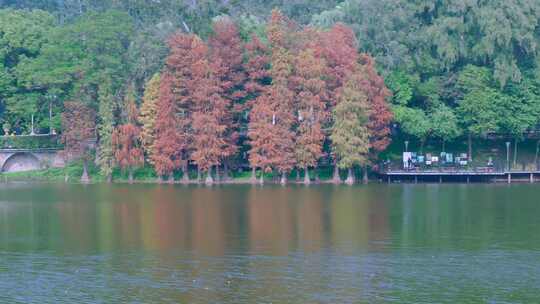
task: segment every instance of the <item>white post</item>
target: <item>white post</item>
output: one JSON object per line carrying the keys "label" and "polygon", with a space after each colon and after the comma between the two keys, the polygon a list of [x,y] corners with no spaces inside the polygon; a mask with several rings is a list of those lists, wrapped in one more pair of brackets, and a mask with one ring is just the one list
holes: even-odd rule
{"label": "white post", "polygon": [[31,134],[29,135],[35,135],[34,128],[34,115],[32,115],[31,120]]}

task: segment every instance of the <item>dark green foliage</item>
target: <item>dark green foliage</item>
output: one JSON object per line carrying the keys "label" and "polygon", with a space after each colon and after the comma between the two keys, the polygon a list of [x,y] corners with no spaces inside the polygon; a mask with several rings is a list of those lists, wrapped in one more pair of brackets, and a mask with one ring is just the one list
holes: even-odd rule
{"label": "dark green foliage", "polygon": [[26,136],[22,137],[18,136],[2,136],[0,139],[0,149],[46,149],[51,148],[58,149],[62,148],[62,145],[58,137],[59,136]]}

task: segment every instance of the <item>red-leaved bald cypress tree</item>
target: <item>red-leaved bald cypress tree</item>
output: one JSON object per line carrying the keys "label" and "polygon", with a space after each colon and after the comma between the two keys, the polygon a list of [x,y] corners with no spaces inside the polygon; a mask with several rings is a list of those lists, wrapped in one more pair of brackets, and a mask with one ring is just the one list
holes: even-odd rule
{"label": "red-leaved bald cypress tree", "polygon": [[213,183],[211,172],[213,166],[219,166],[221,160],[229,154],[230,150],[226,139],[228,127],[226,118],[230,109],[228,100],[222,97],[222,90],[219,79],[215,76],[215,65],[210,64],[208,58],[208,48],[201,39],[194,39],[191,50],[193,57],[198,59],[192,66],[193,86],[189,90],[192,100],[192,114],[193,148],[192,159],[198,166],[201,171],[207,173],[206,183]]}
{"label": "red-leaved bald cypress tree", "polygon": [[[357,43],[354,32],[348,27],[343,24],[338,23],[329,30],[320,33],[319,38],[319,43],[315,49],[318,57],[324,58],[326,62],[326,80],[329,97],[327,107],[332,113],[338,102],[338,97],[341,91],[348,81],[350,76],[358,69],[358,60]],[[333,152],[334,168],[334,182],[339,183],[340,179],[336,156]]]}
{"label": "red-leaved bald cypress tree", "polygon": [[244,58],[244,44],[240,36],[237,26],[228,18],[222,18],[213,24],[213,33],[208,41],[210,49],[210,59],[213,63],[213,73],[218,80],[221,91],[220,95],[227,101],[227,107],[225,113],[219,118],[227,127],[225,137],[227,143],[222,162],[225,170],[224,174],[226,179],[228,176],[228,163],[230,158],[238,152],[240,125],[242,121],[243,114],[246,109],[244,102],[246,96],[245,85],[247,77],[243,62]]}
{"label": "red-leaved bald cypress tree", "polygon": [[[362,77],[360,81],[360,86],[362,90],[366,95],[370,108],[370,113],[368,127],[370,139],[370,157],[373,162],[375,160],[379,152],[384,151],[390,143],[391,139],[391,134],[390,125],[393,118],[393,115],[387,102],[387,98],[392,94],[386,86],[383,79],[377,72],[375,68],[375,60],[367,54],[360,54],[360,69]],[[367,173],[367,166],[363,169],[364,175],[363,179],[365,184],[368,180]]]}
{"label": "red-leaved bald cypress tree", "polygon": [[[264,114],[265,109],[258,109],[259,113],[253,113],[254,106],[259,96],[265,92],[270,79],[269,70],[270,65],[269,50],[267,46],[261,42],[261,41],[256,35],[252,35],[250,40],[246,45],[247,62],[244,64],[247,75],[247,80],[245,86],[245,91],[247,95],[247,99],[244,105],[247,112],[250,113],[249,117],[249,122],[253,121],[255,124],[248,123],[248,136],[251,146],[257,141],[263,140],[255,130],[263,130]],[[256,181],[256,168],[264,168],[262,156],[251,149],[249,155],[249,161],[252,171],[252,175],[251,179],[252,183]],[[262,143],[255,144],[257,147],[261,147]]]}
{"label": "red-leaved bald cypress tree", "polygon": [[316,57],[313,49],[306,49],[298,53],[295,60],[295,70],[292,78],[296,92],[296,110],[298,114],[298,125],[295,151],[298,168],[304,169],[305,174],[304,183],[310,184],[309,167],[316,167],[318,160],[323,154],[323,143],[325,136],[322,127],[326,119],[327,114],[325,102],[327,98],[326,84],[323,79],[325,71],[325,67],[324,60]]}
{"label": "red-leaved bald cypress tree", "polygon": [[234,104],[239,103],[245,96],[244,86],[246,79],[246,75],[243,64],[244,52],[244,44],[241,39],[237,26],[229,18],[222,18],[214,23],[213,28],[213,33],[209,38],[208,43],[210,50],[210,57],[212,61],[219,60],[214,67],[214,73],[220,81],[220,86],[222,90],[222,96],[230,101]]}
{"label": "red-leaved bald cypress tree", "polygon": [[90,141],[96,137],[96,112],[85,103],[73,101],[64,102],[64,111],[62,114],[62,141],[64,145],[64,152],[66,155],[66,159],[75,158],[81,158],[83,161],[83,172],[81,178],[82,182],[89,182],[88,169],[88,163],[90,156],[90,151],[91,145]]}
{"label": "red-leaved bald cypress tree", "polygon": [[122,170],[128,170],[129,182],[133,183],[133,173],[134,169],[143,165],[144,163],[144,154],[140,138],[141,130],[137,123],[137,119],[138,111],[133,99],[130,99],[127,105],[128,109],[128,119],[127,123],[117,126],[114,130],[112,136],[112,141],[113,151],[116,162]]}
{"label": "red-leaved bald cypress tree", "polygon": [[194,103],[193,92],[197,91],[198,83],[198,79],[194,74],[194,66],[205,56],[206,48],[201,55],[201,48],[195,49],[194,45],[201,45],[200,38],[192,34],[177,33],[170,38],[168,42],[170,49],[170,53],[166,62],[166,71],[171,75],[171,97],[173,100],[173,104],[175,120],[175,129],[177,140],[177,154],[175,157],[177,166],[183,170],[183,178],[184,182],[188,182],[188,162],[195,147],[194,140],[194,132],[192,127],[194,114],[193,107]]}
{"label": "red-leaved bald cypress tree", "polygon": [[159,97],[156,110],[157,116],[155,125],[156,129],[152,156],[156,171],[160,180],[165,176],[169,175],[169,182],[174,182],[173,174],[176,169],[182,166],[184,162],[183,153],[187,143],[183,135],[181,119],[179,119],[175,100],[173,92],[173,76],[169,73],[163,73],[161,80]]}
{"label": "red-leaved bald cypress tree", "polygon": [[276,169],[281,175],[281,183],[286,183],[286,176],[295,165],[294,144],[295,133],[294,128],[295,119],[294,110],[294,94],[289,88],[289,79],[292,69],[292,61],[291,56],[287,49],[287,31],[290,22],[278,11],[274,10],[268,28],[268,37],[271,47],[271,66],[270,75],[272,79],[271,85],[266,88],[266,92],[257,99],[253,108],[250,118],[249,134],[251,147],[250,158],[252,165],[260,167],[265,171]]}

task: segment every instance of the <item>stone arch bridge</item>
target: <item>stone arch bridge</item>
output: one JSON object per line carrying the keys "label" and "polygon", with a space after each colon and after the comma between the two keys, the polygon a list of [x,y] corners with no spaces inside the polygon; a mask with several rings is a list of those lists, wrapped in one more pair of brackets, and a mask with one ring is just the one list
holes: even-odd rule
{"label": "stone arch bridge", "polygon": [[0,172],[19,172],[43,169],[53,167],[62,167],[66,164],[62,155],[61,150],[57,149],[0,149]]}

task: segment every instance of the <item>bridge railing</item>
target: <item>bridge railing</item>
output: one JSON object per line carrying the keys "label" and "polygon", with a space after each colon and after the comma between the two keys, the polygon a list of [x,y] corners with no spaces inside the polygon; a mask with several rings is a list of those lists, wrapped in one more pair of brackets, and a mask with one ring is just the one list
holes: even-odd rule
{"label": "bridge railing", "polygon": [[59,135],[52,135],[46,134],[44,135],[12,135],[0,136],[0,149],[10,149],[15,150],[22,149],[26,150],[47,149],[59,149],[63,148]]}
{"label": "bridge railing", "polygon": [[409,168],[404,168],[403,164],[399,162],[384,162],[379,164],[377,168],[379,173],[383,174],[394,173],[473,173],[495,173],[518,172],[523,172],[540,171],[540,163],[538,164],[531,163],[526,166],[508,168],[504,161],[499,160],[495,160],[492,165],[477,163],[470,164],[466,166],[461,166],[457,164],[433,165],[434,166],[418,165],[414,165]]}
{"label": "bridge railing", "polygon": [[432,165],[418,164],[412,164],[410,168],[405,168],[403,162],[396,161],[390,162],[383,162],[378,165],[378,172],[383,174],[392,173],[397,173],[401,172],[406,173],[463,173],[467,172],[474,173],[498,173],[505,172],[506,168],[502,162],[496,160],[490,165],[483,163],[470,163],[466,165],[462,165],[455,163],[440,163]]}

